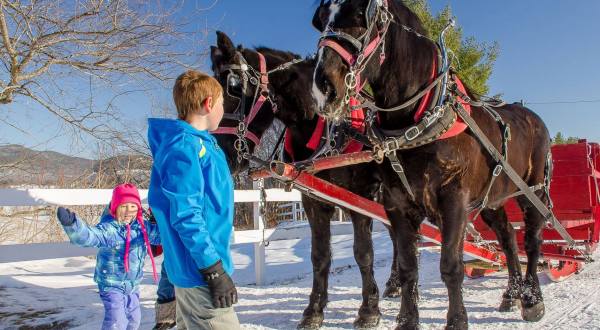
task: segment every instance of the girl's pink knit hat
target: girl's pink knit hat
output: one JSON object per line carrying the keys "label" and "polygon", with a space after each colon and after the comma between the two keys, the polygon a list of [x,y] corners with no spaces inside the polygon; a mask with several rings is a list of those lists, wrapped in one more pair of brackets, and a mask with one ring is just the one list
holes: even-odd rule
{"label": "girl's pink knit hat", "polygon": [[[136,218],[141,228],[148,255],[150,256],[151,264],[152,264],[154,281],[157,282],[158,278],[156,270],[155,263],[147,233],[144,224],[142,212],[141,200],[136,186],[130,183],[127,183],[116,186],[113,190],[110,206],[110,213],[116,220],[116,211],[119,205],[126,203],[133,203],[137,205],[138,209]],[[127,227],[127,234],[124,261],[125,271],[129,272],[129,261],[130,239],[130,225],[128,222]]]}
{"label": "girl's pink knit hat", "polygon": [[129,183],[125,183],[117,186],[114,188],[110,205],[110,212],[112,216],[116,218],[116,211],[119,205],[126,203],[132,203],[136,204],[138,208],[138,212],[136,217],[139,221],[143,221],[142,212],[141,200],[137,188],[134,184]]}

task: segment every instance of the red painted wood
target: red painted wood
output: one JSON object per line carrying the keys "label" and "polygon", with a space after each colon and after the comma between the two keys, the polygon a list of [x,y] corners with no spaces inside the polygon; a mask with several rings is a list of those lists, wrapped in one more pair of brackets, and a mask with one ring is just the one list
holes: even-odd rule
{"label": "red painted wood", "polygon": [[[596,200],[594,179],[593,175],[598,175],[600,183],[600,166],[600,145],[583,142],[575,144],[553,146],[552,150],[555,172],[552,182],[550,193],[554,203],[554,213],[559,220],[575,240],[582,241],[590,251],[594,251],[600,237],[600,202]],[[352,193],[340,187],[306,173],[371,161],[373,156],[368,152],[363,152],[321,159],[304,166],[305,171],[300,172],[291,164],[274,163],[270,171],[260,171],[252,173],[252,178],[268,177],[274,174],[280,178],[291,180],[306,193],[325,199],[379,220],[389,225],[389,220],[382,205]],[[582,259],[581,252],[568,248],[556,230],[545,228],[541,234],[548,243],[543,244],[541,250],[544,260],[554,260],[548,270],[550,276],[559,279],[566,277],[580,269]],[[464,245],[464,253],[489,262],[504,264],[505,258],[497,244],[485,245],[475,244],[474,239],[468,235]],[[505,206],[508,218],[517,227],[516,236],[521,256],[524,256],[524,240],[523,215],[515,200],[509,200]],[[442,243],[441,232],[434,226],[424,221],[420,228],[420,233],[426,241],[438,244]],[[475,228],[484,240],[496,241],[495,235],[479,217],[473,223]],[[495,271],[469,266],[465,266],[466,276],[480,276]],[[591,149],[591,158],[587,157]]]}
{"label": "red painted wood", "polygon": [[577,273],[583,266],[583,262],[561,261],[557,263],[556,262],[548,261],[545,267],[545,271],[547,275],[551,280],[555,282],[559,282],[564,280]]}
{"label": "red painted wood", "polygon": [[497,272],[500,270],[479,268],[466,265],[464,268],[465,274],[468,278],[475,279],[480,278],[486,275],[492,274]]}

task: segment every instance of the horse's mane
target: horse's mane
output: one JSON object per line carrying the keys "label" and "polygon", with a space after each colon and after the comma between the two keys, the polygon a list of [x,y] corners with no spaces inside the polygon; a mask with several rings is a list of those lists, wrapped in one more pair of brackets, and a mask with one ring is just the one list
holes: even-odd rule
{"label": "horse's mane", "polygon": [[282,61],[289,61],[293,59],[297,59],[301,58],[300,55],[288,51],[278,50],[263,46],[257,46],[259,47],[254,47],[255,50],[261,53],[266,56],[269,56],[274,57],[281,60]]}
{"label": "horse's mane", "polygon": [[399,0],[393,0],[389,2],[388,8],[394,17],[394,21],[398,22],[406,26],[411,28],[415,31],[423,35],[427,35],[428,34],[423,25],[420,19],[403,1]]}

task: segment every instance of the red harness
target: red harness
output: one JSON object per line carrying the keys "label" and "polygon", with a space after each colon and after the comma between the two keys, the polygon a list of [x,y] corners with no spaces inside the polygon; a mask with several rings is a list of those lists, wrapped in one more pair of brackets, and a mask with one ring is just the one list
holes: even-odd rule
{"label": "red harness", "polygon": [[[466,130],[467,124],[463,122],[462,118],[458,118],[451,128],[445,133],[438,138],[438,140],[446,139],[452,137],[456,136]],[[457,96],[458,101],[469,115],[471,114],[471,105],[463,100],[463,99]],[[455,82],[459,90],[465,95],[467,95],[466,89],[458,77],[455,77]]]}
{"label": "red harness", "polygon": [[[315,127],[310,139],[305,146],[309,149],[315,151],[319,145],[325,129],[325,119],[319,116]],[[352,128],[363,134],[365,130],[364,113],[364,109],[357,109],[352,111],[351,112],[351,119],[350,117]],[[295,160],[295,158],[292,141],[292,135],[290,130],[286,129],[285,133],[284,148],[287,153]],[[349,153],[361,151],[363,147],[363,144],[353,139],[344,147],[343,153]],[[357,100],[351,97],[350,102],[351,106],[360,104]]]}
{"label": "red harness", "polygon": [[[268,98],[269,93],[268,88],[268,82],[269,84],[266,62],[265,57],[259,52],[257,52],[259,59],[260,76],[259,95],[247,116],[245,117],[243,122],[246,128],[244,136],[253,142],[257,146],[260,142],[260,138],[248,130],[250,125]],[[238,135],[238,127],[220,127],[211,133],[216,134],[227,134]],[[274,103],[273,105],[273,112],[277,111]]]}
{"label": "red harness", "polygon": [[[325,126],[325,120],[321,117],[319,117],[312,135],[306,146],[308,148],[312,150],[316,150],[320,142]],[[351,110],[350,119],[353,127],[361,133],[365,132],[364,113],[364,109]],[[431,102],[436,101],[431,99],[433,94],[431,90],[422,97],[414,117],[415,123],[420,120]],[[438,137],[438,140],[445,139],[456,136],[466,130],[467,126],[459,117],[451,128],[445,133]],[[292,136],[290,131],[286,128],[284,145],[285,151],[291,156],[293,161],[295,159],[292,141]],[[340,55],[347,61],[354,58],[338,44],[329,40],[323,40],[322,43],[327,42],[327,46],[337,51],[340,50],[344,53]],[[348,153],[362,151],[364,145],[353,139],[344,148],[343,153]],[[471,112],[471,105],[458,96],[458,101],[470,115]],[[430,83],[436,78],[437,59],[435,56],[432,68],[432,73],[429,82]],[[455,82],[459,91],[466,95],[466,89],[458,77],[456,77]],[[357,99],[351,98],[349,104],[350,108],[359,104]],[[358,90],[362,90],[363,84]]]}
{"label": "red harness", "polygon": [[[439,137],[437,140],[447,139],[448,138],[453,137],[463,132],[468,126],[461,120],[463,119],[458,118],[451,128]],[[415,123],[419,121],[422,117],[430,102],[434,101],[436,100],[431,100],[432,94],[430,90],[428,93],[424,95],[414,116]],[[464,86],[458,77],[455,77],[455,82],[459,91],[465,95],[467,95],[466,90]],[[458,101],[469,114],[471,114],[471,105],[463,100],[459,97],[456,97]],[[434,62],[432,68],[432,74],[429,83],[430,83],[435,79],[436,75],[437,61],[437,57],[434,57]]]}

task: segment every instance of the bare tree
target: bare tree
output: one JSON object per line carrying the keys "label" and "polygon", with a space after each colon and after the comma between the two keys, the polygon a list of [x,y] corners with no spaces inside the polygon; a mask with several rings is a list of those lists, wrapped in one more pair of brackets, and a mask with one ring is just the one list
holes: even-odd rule
{"label": "bare tree", "polygon": [[[36,103],[70,125],[77,131],[83,131],[97,138],[119,138],[119,130],[110,125],[119,122],[118,114],[114,109],[115,99],[144,89],[148,82],[160,82],[168,79],[169,75],[193,64],[203,54],[194,49],[198,42],[197,38],[207,35],[190,29],[185,14],[181,13],[182,3],[167,6],[160,0],[75,0],[71,1],[49,0],[0,0],[0,104],[9,104],[20,97]],[[112,91],[113,98],[107,101],[104,107],[93,105],[93,90]]]}

